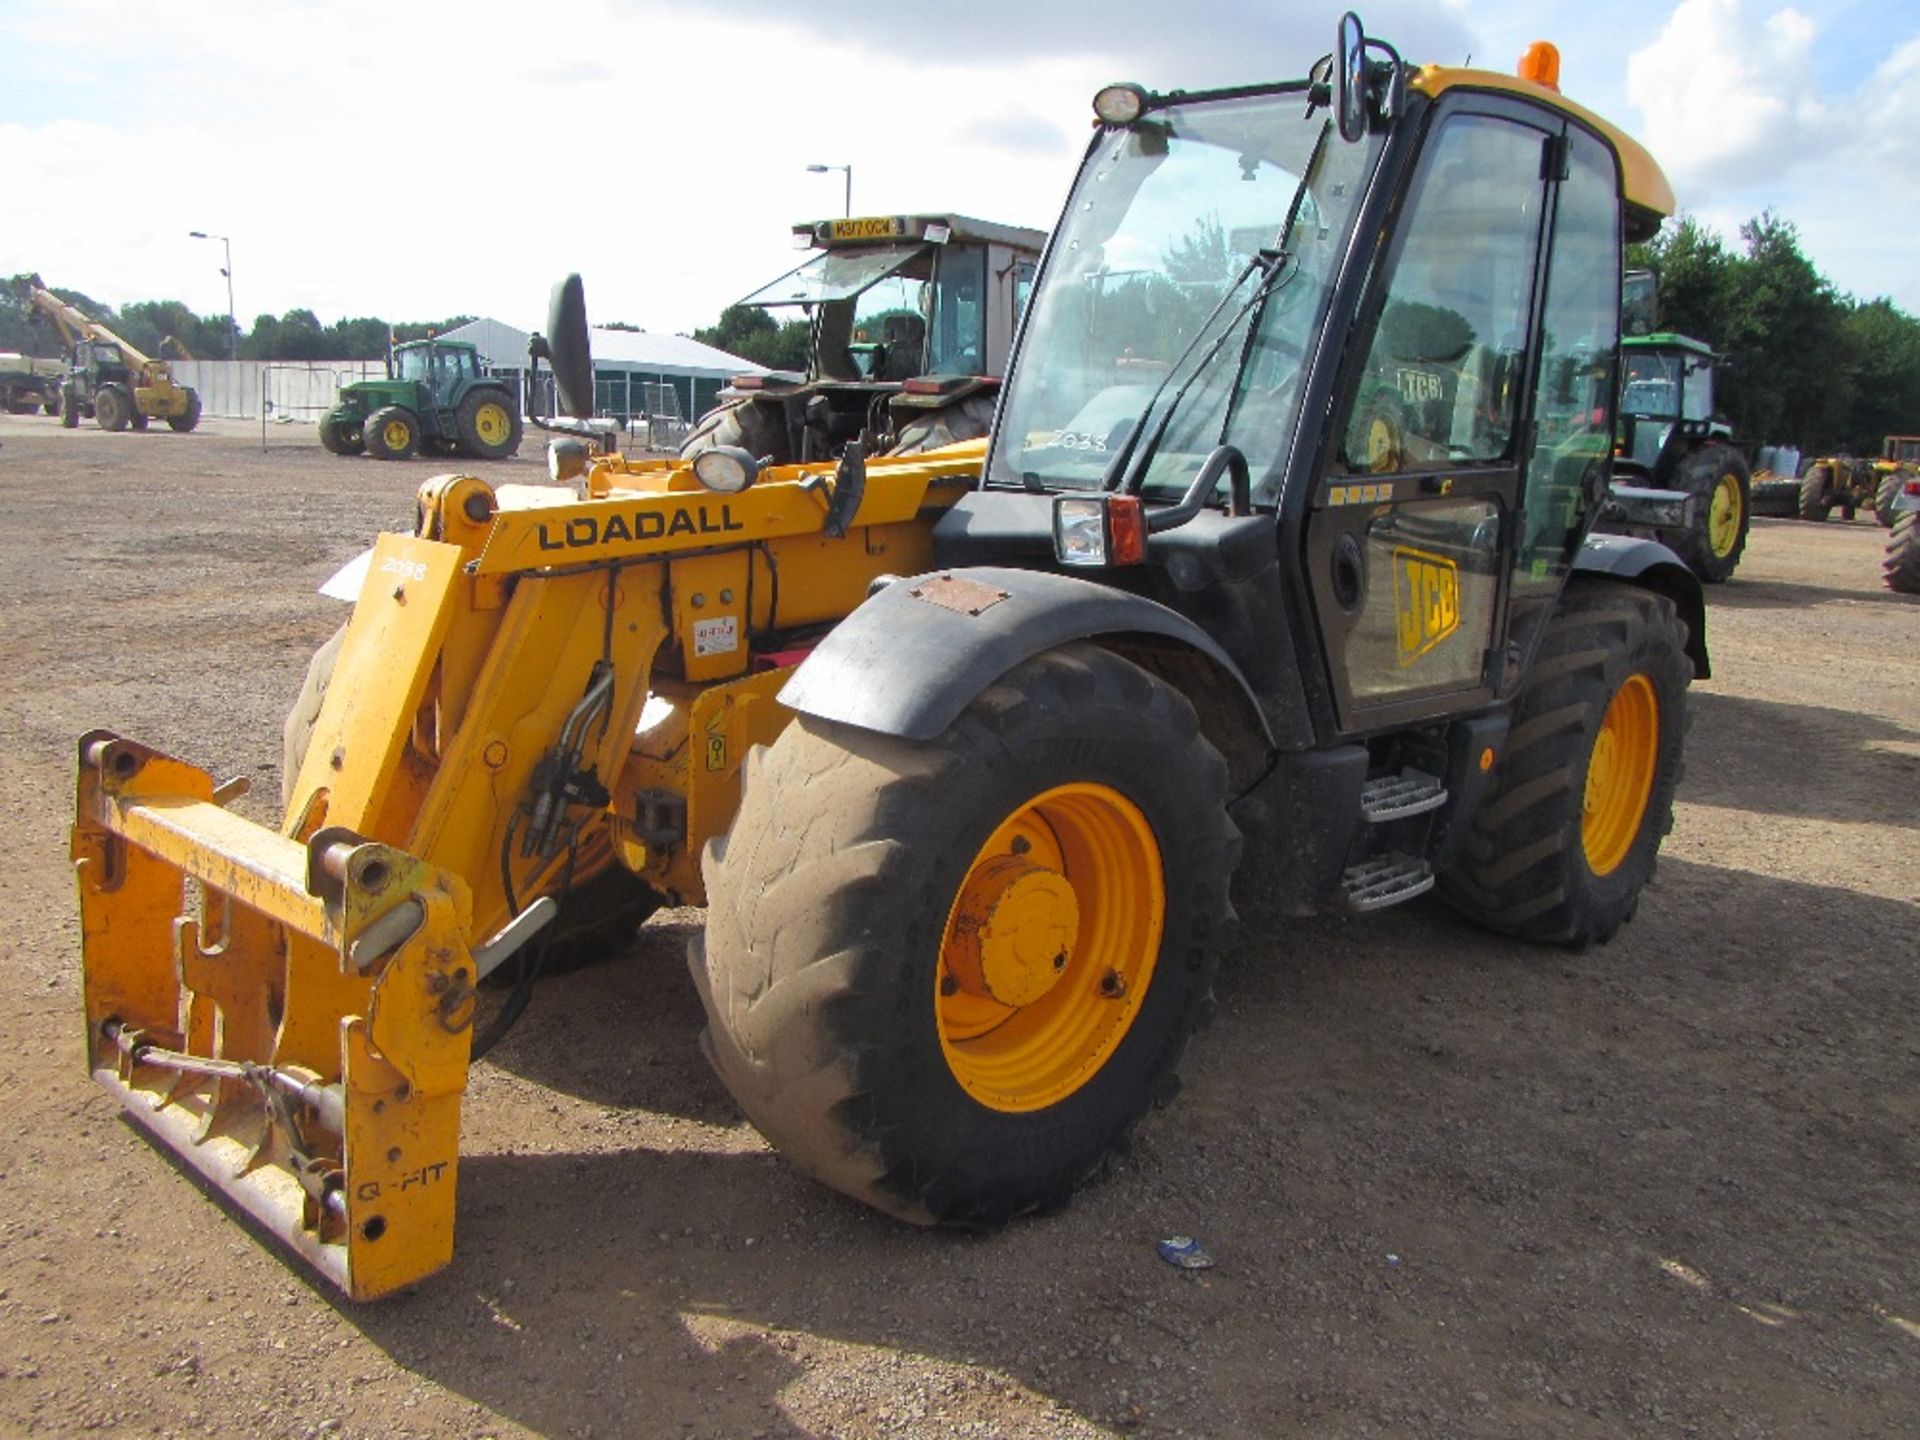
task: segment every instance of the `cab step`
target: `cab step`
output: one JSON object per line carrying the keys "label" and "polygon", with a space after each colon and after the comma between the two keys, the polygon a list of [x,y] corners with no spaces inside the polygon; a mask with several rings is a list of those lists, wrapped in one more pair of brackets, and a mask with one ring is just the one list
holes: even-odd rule
{"label": "cab step", "polygon": [[1366,781],[1361,792],[1361,808],[1364,819],[1370,824],[1379,824],[1433,811],[1446,803],[1448,794],[1440,778],[1420,770],[1407,768],[1397,774],[1377,776]]}
{"label": "cab step", "polygon": [[1436,877],[1425,859],[1398,853],[1373,856],[1349,867],[1342,877],[1340,893],[1345,908],[1354,913],[1364,913],[1383,909],[1417,897],[1434,887]]}

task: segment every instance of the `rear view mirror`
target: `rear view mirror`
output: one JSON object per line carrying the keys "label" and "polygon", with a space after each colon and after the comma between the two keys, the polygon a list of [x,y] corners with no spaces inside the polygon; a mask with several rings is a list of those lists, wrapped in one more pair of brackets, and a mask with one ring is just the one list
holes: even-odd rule
{"label": "rear view mirror", "polygon": [[578,273],[569,275],[555,286],[552,292],[548,320],[548,348],[561,407],[569,416],[584,420],[592,417],[594,408],[593,371],[582,280]]}
{"label": "rear view mirror", "polygon": [[1339,21],[1334,68],[1334,107],[1338,128],[1342,139],[1350,143],[1363,139],[1367,132],[1369,105],[1369,89],[1366,55],[1367,42],[1359,17],[1349,10]]}

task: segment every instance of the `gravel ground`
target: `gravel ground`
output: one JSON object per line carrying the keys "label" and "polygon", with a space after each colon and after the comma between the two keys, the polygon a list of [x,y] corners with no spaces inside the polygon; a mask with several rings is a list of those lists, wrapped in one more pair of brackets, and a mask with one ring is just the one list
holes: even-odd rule
{"label": "gravel ground", "polygon": [[[210,423],[197,435],[61,432],[54,420],[0,417],[0,777],[10,840],[0,883],[4,1131],[0,1130],[0,1431],[23,1434],[566,1436],[1911,1436],[1920,1386],[1920,1038],[1913,1021],[1920,992],[1920,602],[1878,590],[1879,531],[1867,523],[1759,521],[1738,578],[1710,597],[1716,679],[1699,686],[1677,824],[1637,919],[1612,945],[1579,953],[1533,949],[1480,933],[1425,903],[1358,921],[1253,919],[1221,974],[1219,1020],[1188,1056],[1181,1099],[1142,1128],[1130,1159],[1062,1214],[979,1240],[913,1231],[847,1203],[791,1170],[743,1123],[694,1046],[700,1015],[681,960],[697,911],[656,916],[621,963],[551,981],[470,1089],[455,1265],[407,1296],[356,1307],[309,1282],[147,1145],[84,1075],[78,1024],[76,919],[65,857],[74,738],[106,725],[258,785],[243,807],[264,818],[278,789],[279,724],[309,655],[341,615],[313,589],[377,528],[406,525],[426,467],[326,458],[306,431]],[[1201,1237],[1217,1268],[1180,1273],[1157,1258],[1155,1241],[1178,1232]],[[523,460],[476,467],[493,479],[540,477],[535,446]]]}

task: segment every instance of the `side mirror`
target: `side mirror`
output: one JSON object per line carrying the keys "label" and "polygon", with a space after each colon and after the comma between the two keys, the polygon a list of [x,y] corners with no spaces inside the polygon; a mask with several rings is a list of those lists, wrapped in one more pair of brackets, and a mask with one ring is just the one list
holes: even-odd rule
{"label": "side mirror", "polygon": [[1334,107],[1338,129],[1342,139],[1350,143],[1361,141],[1367,133],[1369,105],[1369,84],[1366,55],[1367,42],[1360,19],[1351,10],[1342,16],[1338,26],[1334,68]]}
{"label": "side mirror", "polygon": [[550,300],[547,343],[561,407],[570,416],[583,420],[592,418],[594,407],[593,368],[581,277],[577,273],[569,275],[554,287]]}

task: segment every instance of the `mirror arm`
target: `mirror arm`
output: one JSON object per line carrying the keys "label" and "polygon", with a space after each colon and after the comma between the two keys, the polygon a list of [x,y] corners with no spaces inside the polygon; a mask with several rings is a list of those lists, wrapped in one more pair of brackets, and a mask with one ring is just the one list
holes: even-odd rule
{"label": "mirror arm", "polygon": [[1249,469],[1243,453],[1233,444],[1222,444],[1211,452],[1179,503],[1164,510],[1150,511],[1145,520],[1149,535],[1184,526],[1202,512],[1224,472],[1229,482],[1228,516],[1239,518],[1251,514]]}

